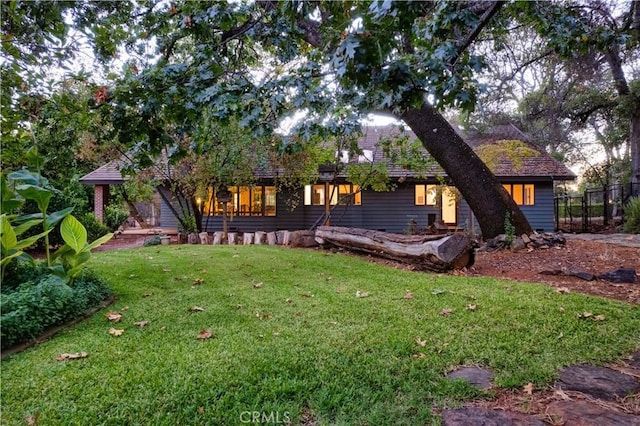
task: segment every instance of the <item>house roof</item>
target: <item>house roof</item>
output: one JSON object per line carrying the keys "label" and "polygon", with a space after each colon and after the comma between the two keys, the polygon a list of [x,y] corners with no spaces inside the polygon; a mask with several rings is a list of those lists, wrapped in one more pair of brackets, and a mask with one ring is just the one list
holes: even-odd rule
{"label": "house roof", "polygon": [[[520,141],[539,154],[523,157],[516,166],[505,156],[500,157],[493,169],[494,174],[499,178],[506,179],[526,178],[533,180],[574,180],[577,176],[560,162],[553,158],[544,150],[532,143],[528,136],[512,125],[501,125],[481,133],[477,132],[462,134],[465,141],[476,151],[483,146],[494,144],[500,141]],[[411,178],[416,174],[393,164],[384,156],[382,148],[378,144],[381,139],[396,136],[407,136],[413,140],[417,139],[414,133],[408,130],[402,131],[396,126],[369,126],[363,129],[363,135],[360,139],[358,144],[361,149],[371,151],[373,163],[386,162],[391,178]],[[85,184],[120,184],[125,181],[120,171],[125,161],[121,159],[112,161],[84,176],[79,181]],[[435,162],[428,171],[427,176],[445,176],[444,172]],[[274,173],[267,170],[261,169],[256,171],[256,175],[262,178],[267,178]],[[350,159],[350,161],[358,161],[358,159]],[[363,155],[359,160],[365,160]]]}
{"label": "house roof", "polygon": [[[477,152],[483,147],[496,144],[502,141],[519,141],[535,155],[525,156],[519,159],[518,164],[514,164],[510,159],[502,154],[492,170],[496,176],[503,179],[516,178],[563,180],[574,180],[577,176],[563,164],[549,155],[545,150],[531,142],[530,138],[513,125],[496,126],[484,132],[467,132],[459,131],[464,140]],[[409,130],[401,131],[398,127],[388,126],[379,127],[373,126],[364,129],[364,135],[359,142],[360,148],[373,151],[373,162],[387,162],[390,177],[412,177],[413,173],[398,166],[392,165],[388,159],[384,157],[381,147],[376,145],[381,139],[394,136],[408,136],[412,141],[418,138]],[[436,162],[426,175],[431,176],[445,176],[444,172]]]}
{"label": "house roof", "polygon": [[104,185],[115,184],[120,184],[124,183],[124,178],[120,171],[123,165],[123,160],[114,160],[107,163],[95,170],[85,175],[78,180],[84,184]]}

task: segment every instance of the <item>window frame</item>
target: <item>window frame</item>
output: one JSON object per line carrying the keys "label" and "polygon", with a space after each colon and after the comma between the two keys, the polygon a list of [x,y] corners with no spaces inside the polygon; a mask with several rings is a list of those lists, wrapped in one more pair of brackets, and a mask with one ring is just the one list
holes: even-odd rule
{"label": "window frame", "polygon": [[[331,196],[330,205],[349,205],[358,206],[362,205],[362,192],[360,189],[359,185],[348,183],[327,184],[322,183],[318,184],[305,185],[304,190],[304,197],[303,201],[305,206],[325,206],[326,188]],[[352,197],[353,201],[349,202],[349,197]]]}
{"label": "window frame", "polygon": [[535,205],[535,184],[521,183],[503,183],[502,185],[518,206],[531,206]]}

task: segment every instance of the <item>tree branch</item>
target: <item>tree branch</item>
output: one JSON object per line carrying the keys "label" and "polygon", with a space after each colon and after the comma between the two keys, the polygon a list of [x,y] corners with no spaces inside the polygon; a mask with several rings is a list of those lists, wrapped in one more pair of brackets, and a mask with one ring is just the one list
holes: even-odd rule
{"label": "tree branch", "polygon": [[449,63],[452,67],[474,41],[478,37],[480,33],[493,17],[505,3],[505,1],[496,1],[488,8],[480,18],[478,24],[458,45],[458,50],[454,56],[450,59]]}

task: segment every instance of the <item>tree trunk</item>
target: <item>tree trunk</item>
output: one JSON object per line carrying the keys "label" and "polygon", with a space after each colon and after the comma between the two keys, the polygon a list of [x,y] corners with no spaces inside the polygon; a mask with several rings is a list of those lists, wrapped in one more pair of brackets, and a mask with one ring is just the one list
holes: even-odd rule
{"label": "tree trunk", "polygon": [[145,219],[141,216],[136,206],[130,199],[123,184],[121,194],[122,192],[122,197],[128,207],[130,215],[138,222],[143,229],[148,229],[152,227],[151,225],[147,223]]}
{"label": "tree trunk", "polygon": [[630,138],[631,168],[632,195],[636,196],[640,196],[640,111],[636,110],[631,119],[630,132]]}
{"label": "tree trunk", "polygon": [[465,234],[456,234],[448,236],[424,236],[416,235],[410,236],[356,228],[334,227],[321,226],[316,229],[316,241],[321,244],[328,243],[351,250],[363,252],[413,265],[420,269],[439,272],[462,268],[473,265],[474,259],[473,241]]}
{"label": "tree trunk", "polygon": [[515,227],[515,233],[519,235],[532,233],[532,229],[527,219],[496,177],[475,153],[456,132],[441,114],[426,102],[419,108],[409,109],[398,117],[406,122],[421,141],[425,148],[444,170],[451,179],[474,213],[481,230],[483,238],[492,238],[505,232],[505,221],[506,217]]}

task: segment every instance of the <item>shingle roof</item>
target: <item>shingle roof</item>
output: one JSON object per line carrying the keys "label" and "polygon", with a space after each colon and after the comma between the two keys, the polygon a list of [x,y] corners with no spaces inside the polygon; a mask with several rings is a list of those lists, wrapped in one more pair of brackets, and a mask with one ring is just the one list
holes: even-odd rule
{"label": "shingle roof", "polygon": [[[528,136],[512,125],[504,125],[495,127],[482,133],[471,133],[463,135],[464,139],[474,150],[481,146],[495,143],[502,140],[518,140],[537,151],[539,155],[524,157],[520,166],[516,168],[508,158],[501,158],[493,171],[498,178],[518,178],[525,177],[533,179],[573,180],[577,177],[564,165],[550,156],[547,152],[531,143]],[[414,140],[417,139],[414,133],[409,130],[400,131],[399,127],[391,126],[370,126],[363,129],[363,135],[359,141],[359,147],[363,150],[372,151],[374,163],[387,162],[390,177],[412,177],[414,173],[391,164],[389,159],[385,158],[381,147],[377,145],[382,138],[405,135]],[[125,182],[120,170],[123,164],[123,160],[113,160],[79,179],[83,184],[120,184]],[[443,175],[445,174],[435,162],[428,174],[432,176]],[[257,177],[269,177],[270,173],[265,170],[257,170]]]}
{"label": "shingle roof", "polygon": [[[552,157],[543,149],[533,144],[528,136],[512,125],[494,127],[481,133],[475,132],[466,134],[460,131],[461,137],[475,150],[482,146],[505,140],[517,140],[522,142],[529,148],[538,152],[537,155],[522,158],[522,164],[514,166],[508,158],[501,157],[493,171],[497,177],[504,178],[524,177],[533,178],[547,178],[555,180],[574,180],[577,176],[563,164]],[[373,126],[364,129],[364,135],[360,140],[359,145],[361,149],[373,150],[374,162],[386,161],[389,165],[389,172],[391,177],[411,177],[412,173],[399,167],[391,165],[383,155],[381,148],[375,145],[383,138],[394,136],[407,136],[413,140],[417,139],[414,133],[407,129],[401,132],[399,128],[391,126],[377,127]],[[435,163],[429,172],[430,176],[444,175],[440,167]]]}
{"label": "shingle roof", "polygon": [[120,170],[123,164],[123,160],[114,160],[107,163],[95,170],[85,175],[78,180],[84,184],[96,184],[100,185],[111,184],[121,184],[125,182]]}

